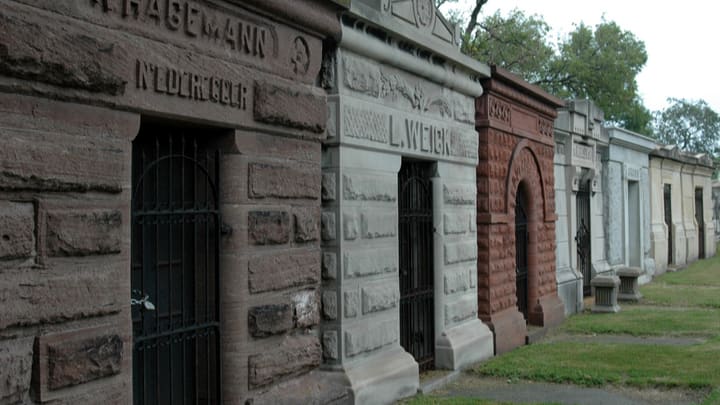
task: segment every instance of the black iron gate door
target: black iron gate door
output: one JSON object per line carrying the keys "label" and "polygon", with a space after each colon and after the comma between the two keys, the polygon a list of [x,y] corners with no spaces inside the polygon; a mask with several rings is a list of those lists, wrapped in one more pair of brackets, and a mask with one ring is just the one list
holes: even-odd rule
{"label": "black iron gate door", "polygon": [[403,161],[399,176],[399,239],[400,261],[399,265],[400,301],[400,342],[402,347],[411,354],[419,364],[421,370],[434,368],[434,354],[435,346],[434,323],[433,239],[432,194],[430,175],[431,167],[428,163]]}
{"label": "black iron gate door", "polygon": [[526,205],[524,193],[519,189],[516,196],[515,217],[515,235],[516,257],[516,287],[517,305],[519,310],[527,321],[528,315],[528,224],[526,212]]}
{"label": "black iron gate door", "polygon": [[698,228],[698,248],[699,258],[705,258],[705,232],[703,207],[703,189],[698,187],[695,191],[695,213],[696,221]]}
{"label": "black iron gate door", "polygon": [[220,400],[218,269],[219,244],[218,175],[219,153],[212,154],[200,144],[198,134],[183,134],[174,128],[144,126],[133,144],[132,237],[132,267],[131,272],[133,340],[133,404],[218,404]]}
{"label": "black iron gate door", "polygon": [[590,213],[590,191],[589,182],[582,182],[577,193],[577,229],[575,239],[577,243],[577,257],[578,269],[583,276],[583,291],[586,296],[591,294],[591,268],[592,264],[591,259],[591,231],[590,222],[591,218]]}
{"label": "black iron gate door", "polygon": [[668,260],[668,264],[673,263],[673,232],[672,221],[671,198],[671,184],[664,184],[664,219],[666,226],[668,230],[667,240],[668,244],[668,250],[667,254]]}

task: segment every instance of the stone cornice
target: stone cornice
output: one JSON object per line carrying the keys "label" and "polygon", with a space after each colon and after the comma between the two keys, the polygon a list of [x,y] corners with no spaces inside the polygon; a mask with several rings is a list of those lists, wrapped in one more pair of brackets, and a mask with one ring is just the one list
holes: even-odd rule
{"label": "stone cornice", "polygon": [[565,107],[565,101],[548,93],[539,87],[527,82],[520,77],[500,67],[491,65],[492,79],[482,81],[486,91],[495,92],[548,116],[553,120],[557,115],[557,108]]}
{"label": "stone cornice", "polygon": [[234,3],[244,7],[251,7],[261,12],[264,12],[276,18],[280,17],[290,22],[294,22],[304,29],[308,29],[325,36],[329,36],[339,41],[341,33],[340,25],[338,17],[338,13],[348,8],[347,1],[339,0],[293,0],[292,6],[289,6],[287,0],[226,0],[230,3]]}
{"label": "stone cornice", "polygon": [[630,149],[645,153],[649,153],[657,148],[657,143],[653,139],[623,128],[611,127],[606,127],[604,128],[607,132],[610,144],[624,147]]}
{"label": "stone cornice", "polygon": [[357,20],[351,22],[345,17],[342,29],[341,47],[375,60],[418,75],[436,83],[470,96],[477,97],[483,94],[483,89],[479,79],[486,77],[489,72],[489,67],[478,62],[473,66],[453,63],[454,61],[437,59],[430,51],[417,47],[407,47],[408,44],[390,36],[387,32],[384,41],[380,39],[374,27],[366,22]]}

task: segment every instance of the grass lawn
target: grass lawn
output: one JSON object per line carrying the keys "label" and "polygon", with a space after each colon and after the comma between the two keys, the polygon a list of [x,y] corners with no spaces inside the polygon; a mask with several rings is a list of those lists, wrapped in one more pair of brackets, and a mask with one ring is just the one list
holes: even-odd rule
{"label": "grass lawn", "polygon": [[601,386],[607,384],[625,384],[633,386],[652,386],[698,388],[720,387],[720,338],[716,338],[703,344],[691,346],[675,346],[620,344],[593,344],[569,342],[558,342],[550,344],[539,344],[522,347],[478,366],[474,370],[477,374],[561,383],[571,383],[584,386]]}
{"label": "grass lawn", "polygon": [[675,272],[668,272],[656,278],[652,283],[662,283],[674,285],[682,285],[711,286],[720,287],[720,254],[708,259],[700,260],[693,263],[685,269]]}
{"label": "grass lawn", "polygon": [[[418,396],[402,402],[402,404],[411,405],[523,405],[523,404],[504,402],[500,402],[475,398],[471,398],[457,397],[447,398],[427,396]],[[532,404],[524,404],[527,405],[556,405],[556,403],[534,403]]]}
{"label": "grass lawn", "polygon": [[567,319],[560,329],[565,332],[579,334],[625,334],[637,336],[662,336],[705,337],[720,336],[720,310],[703,308],[685,308],[659,307],[621,304],[622,308],[620,312],[615,314],[593,314],[587,313],[573,316]]}
{"label": "grass lawn", "polygon": [[640,287],[643,296],[642,303],[665,306],[698,307],[702,307],[720,309],[720,287],[689,285],[679,285],[667,284],[661,281],[659,281]]}
{"label": "grass lawn", "polygon": [[651,386],[716,389],[705,403],[710,404],[720,403],[720,255],[710,259],[699,261],[680,271],[662,275],[648,285],[641,287],[644,298],[640,305],[621,304],[621,312],[614,314],[596,314],[584,313],[570,317],[560,328],[560,332],[575,334],[627,334],[636,336],[705,337],[710,339],[702,344],[685,346],[595,343],[591,344],[568,341],[536,344],[520,348],[479,365],[473,370],[476,374],[593,386],[600,386],[608,384],[627,385],[639,387]]}

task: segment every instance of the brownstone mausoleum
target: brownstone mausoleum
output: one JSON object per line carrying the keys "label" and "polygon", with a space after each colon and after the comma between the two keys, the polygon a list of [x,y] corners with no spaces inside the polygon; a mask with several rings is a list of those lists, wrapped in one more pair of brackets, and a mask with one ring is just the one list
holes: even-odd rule
{"label": "brownstone mausoleum", "polygon": [[320,271],[320,156],[327,118],[326,94],[316,86],[324,46],[330,46],[340,33],[339,8],[333,1],[285,0],[202,1],[176,0],[1,0],[0,9],[0,273],[0,403],[35,402],[131,404],[178,403],[183,398],[206,404],[229,403],[329,402],[346,394],[326,387],[330,379],[315,376],[323,354],[318,336]]}
{"label": "brownstone mausoleum", "polygon": [[520,79],[501,68],[493,67],[491,78],[483,81],[484,94],[476,100],[476,127],[479,133],[479,162],[477,168],[478,299],[478,313],[480,318],[490,326],[494,333],[496,355],[526,343],[527,325],[548,326],[559,324],[564,318],[564,307],[557,294],[555,248],[555,208],[553,160],[554,156],[553,121],[556,116],[556,109],[564,105],[563,101]]}

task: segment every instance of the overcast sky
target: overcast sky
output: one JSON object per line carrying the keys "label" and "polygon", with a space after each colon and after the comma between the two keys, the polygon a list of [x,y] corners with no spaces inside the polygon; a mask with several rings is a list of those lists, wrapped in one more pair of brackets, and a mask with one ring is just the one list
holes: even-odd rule
{"label": "overcast sky", "polygon": [[[645,43],[649,60],[638,77],[639,92],[650,111],[666,108],[668,97],[692,99],[705,99],[715,111],[720,113],[720,87],[717,80],[720,75],[720,12],[715,2],[706,0],[661,1],[616,0],[588,1],[566,0],[489,0],[482,10],[482,15],[492,14],[499,9],[503,15],[515,7],[528,13],[541,15],[555,31],[551,34],[553,41],[558,34],[565,35],[574,29],[573,25],[581,21],[592,26],[600,22],[603,15],[607,21],[615,21],[621,28],[632,32]],[[461,0],[457,7],[468,11],[474,0]]]}

